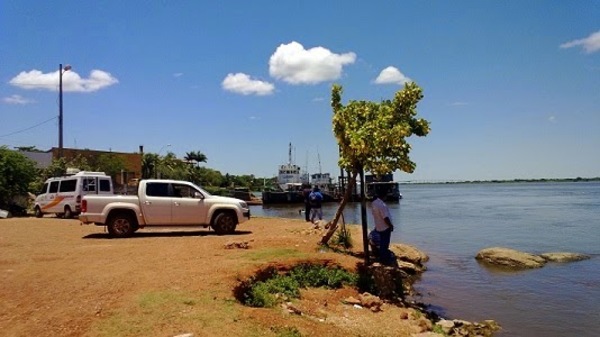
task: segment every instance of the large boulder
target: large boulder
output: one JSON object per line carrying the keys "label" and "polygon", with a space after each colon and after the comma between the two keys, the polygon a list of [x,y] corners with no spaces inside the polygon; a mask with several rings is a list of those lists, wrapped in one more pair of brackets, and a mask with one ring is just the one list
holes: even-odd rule
{"label": "large boulder", "polygon": [[396,256],[400,260],[410,262],[417,265],[422,265],[428,261],[429,259],[428,255],[415,247],[407,244],[402,244],[396,243],[390,245],[390,249]]}
{"label": "large boulder", "polygon": [[590,259],[590,256],[584,254],[565,252],[550,252],[539,255],[544,259],[549,262],[557,262],[559,263],[572,262]]}
{"label": "large boulder", "polygon": [[478,260],[490,264],[516,269],[530,269],[543,267],[547,260],[539,256],[508,248],[498,247],[489,248],[483,249],[477,253],[476,258]]}

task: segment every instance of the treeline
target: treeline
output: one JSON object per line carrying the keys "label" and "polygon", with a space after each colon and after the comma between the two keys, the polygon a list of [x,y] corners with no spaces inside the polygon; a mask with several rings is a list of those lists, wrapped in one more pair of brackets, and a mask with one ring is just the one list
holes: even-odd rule
{"label": "treeline", "polygon": [[[96,156],[86,157],[79,155],[68,160],[64,158],[53,159],[48,167],[41,169],[36,167],[36,163],[18,151],[13,151],[4,146],[0,146],[0,207],[7,207],[11,205],[15,197],[27,195],[27,193],[38,194],[47,178],[65,175],[68,167],[86,171],[101,171],[113,177],[119,177],[122,171],[126,170],[126,164],[123,158],[114,153],[107,153]],[[175,154],[169,152],[164,156],[151,153],[144,154],[142,160],[142,179],[155,178],[185,180],[193,182],[216,194],[225,194],[227,190],[240,187],[247,188],[253,191],[259,191],[276,186],[276,178],[271,177],[267,178],[257,177],[251,174],[242,175],[223,174],[219,171],[199,165],[208,159],[200,152],[188,152],[183,159],[177,158]]]}
{"label": "treeline", "polygon": [[555,182],[587,182],[600,181],[600,177],[593,177],[589,178],[579,177],[574,178],[548,178],[526,179],[498,180],[479,180],[465,181],[461,181],[421,182],[407,182],[405,183],[420,184],[470,184],[493,183],[532,183]]}
{"label": "treeline", "polygon": [[276,184],[276,178],[257,177],[253,174],[245,175],[234,175],[227,173],[224,174],[217,170],[202,166],[199,164],[207,161],[207,157],[197,150],[196,152],[188,152],[183,159],[177,158],[175,154],[170,152],[163,156],[153,153],[144,153],[142,160],[142,179],[154,178],[184,180],[190,181],[201,186],[212,193],[222,194],[222,191],[240,187],[247,188],[253,191],[260,191],[266,188],[273,188]]}

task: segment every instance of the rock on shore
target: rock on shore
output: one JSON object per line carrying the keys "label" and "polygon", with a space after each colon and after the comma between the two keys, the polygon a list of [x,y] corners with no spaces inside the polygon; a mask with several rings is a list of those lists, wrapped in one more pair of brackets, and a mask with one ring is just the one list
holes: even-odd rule
{"label": "rock on shore", "polygon": [[532,254],[508,248],[500,247],[493,247],[480,250],[477,254],[475,258],[480,261],[490,264],[516,269],[524,269],[541,268],[548,262],[558,262],[562,263],[567,262],[581,261],[590,258],[590,256],[584,254],[565,252],[552,252],[539,255]]}

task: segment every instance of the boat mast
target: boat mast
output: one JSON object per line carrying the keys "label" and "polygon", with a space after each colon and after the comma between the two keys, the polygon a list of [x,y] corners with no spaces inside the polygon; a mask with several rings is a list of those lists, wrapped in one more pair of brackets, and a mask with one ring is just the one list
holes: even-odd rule
{"label": "boat mast", "polygon": [[318,159],[319,169],[319,173],[321,176],[322,172],[320,157],[320,154],[317,148]]}
{"label": "boat mast", "polygon": [[289,164],[291,165],[292,161],[292,144],[290,141],[289,146],[289,151],[288,156],[289,154],[288,163]]}

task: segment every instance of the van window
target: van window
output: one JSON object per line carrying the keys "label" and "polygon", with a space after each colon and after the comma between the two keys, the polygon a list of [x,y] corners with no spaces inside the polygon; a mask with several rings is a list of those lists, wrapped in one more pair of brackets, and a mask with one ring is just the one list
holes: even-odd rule
{"label": "van window", "polygon": [[44,194],[46,193],[48,189],[48,185],[49,185],[48,183],[44,183],[44,184],[39,194]]}
{"label": "van window", "polygon": [[58,191],[59,181],[54,181],[50,183],[49,193],[57,193]]}
{"label": "van window", "polygon": [[74,192],[76,189],[77,180],[75,179],[68,179],[70,180],[65,180],[61,181],[59,189],[59,192]]}
{"label": "van window", "polygon": [[95,178],[92,177],[90,178],[87,177],[83,179],[83,191],[91,192],[95,192],[96,190],[96,183]]}
{"label": "van window", "polygon": [[166,183],[148,183],[146,186],[146,193],[148,196],[167,197],[168,195],[168,184]]}
{"label": "van window", "polygon": [[110,186],[110,181],[107,179],[101,179],[99,180],[100,188],[99,190],[102,192],[109,192],[111,191]]}

